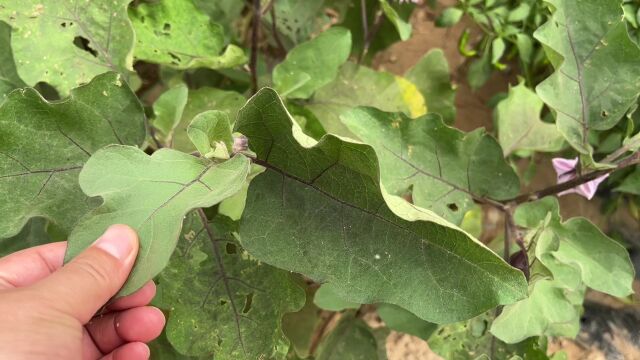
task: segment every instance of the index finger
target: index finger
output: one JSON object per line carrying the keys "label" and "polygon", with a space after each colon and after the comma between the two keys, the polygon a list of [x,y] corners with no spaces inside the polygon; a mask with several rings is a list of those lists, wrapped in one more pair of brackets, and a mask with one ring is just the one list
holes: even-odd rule
{"label": "index finger", "polygon": [[0,290],[23,287],[28,286],[48,276],[57,270],[62,267],[65,252],[67,246],[67,242],[56,242],[27,249],[11,254],[0,259]]}

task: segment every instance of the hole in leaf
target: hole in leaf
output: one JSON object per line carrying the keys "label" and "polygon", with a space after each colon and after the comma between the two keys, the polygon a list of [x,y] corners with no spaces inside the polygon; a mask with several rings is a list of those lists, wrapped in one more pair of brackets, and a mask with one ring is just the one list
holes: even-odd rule
{"label": "hole in leaf", "polygon": [[62,26],[60,27],[66,28],[67,24],[66,22],[62,22],[60,25]]}
{"label": "hole in leaf", "polygon": [[173,60],[172,63],[175,65],[179,65],[180,61],[181,63],[181,58],[173,53],[171,52],[167,53],[170,55]]}
{"label": "hole in leaf", "polygon": [[90,47],[89,42],[90,44],[90,41],[84,37],[80,36],[76,36],[73,41],[73,43],[76,47],[89,53],[94,57],[97,57],[98,54],[96,50]]}
{"label": "hole in leaf", "polygon": [[237,248],[235,244],[231,243],[227,243],[226,246],[226,253],[229,254],[236,254],[237,252]]}
{"label": "hole in leaf", "polygon": [[226,305],[227,301],[223,300],[220,300],[220,305],[222,306]]}
{"label": "hole in leaf", "polygon": [[451,204],[447,204],[447,206],[451,211],[455,211],[454,212],[459,210],[458,206],[454,203],[449,203]]}
{"label": "hole in leaf", "polygon": [[604,119],[605,118],[609,116],[608,112],[606,110],[602,110],[601,115]]}
{"label": "hole in leaf", "polygon": [[163,31],[168,32],[171,30],[171,25],[168,23],[164,23],[163,30]]}
{"label": "hole in leaf", "polygon": [[248,313],[251,308],[253,297],[253,293],[251,293],[246,296],[245,305],[242,311],[244,314]]}

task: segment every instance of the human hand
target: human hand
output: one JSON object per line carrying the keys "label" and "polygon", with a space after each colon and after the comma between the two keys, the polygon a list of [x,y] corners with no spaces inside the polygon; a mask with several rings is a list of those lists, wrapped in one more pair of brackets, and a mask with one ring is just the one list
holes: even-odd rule
{"label": "human hand", "polygon": [[106,306],[99,316],[95,315],[118,291],[125,281],[135,261],[139,245],[137,236],[133,230],[123,225],[113,225],[93,245],[63,267],[63,259],[67,242],[49,244],[21,251],[0,259],[0,360],[71,359],[137,360],[149,358],[149,349],[145,343],[159,336],[165,323],[163,313],[156,308],[147,306],[155,295],[155,285],[151,281],[134,294],[116,300]]}

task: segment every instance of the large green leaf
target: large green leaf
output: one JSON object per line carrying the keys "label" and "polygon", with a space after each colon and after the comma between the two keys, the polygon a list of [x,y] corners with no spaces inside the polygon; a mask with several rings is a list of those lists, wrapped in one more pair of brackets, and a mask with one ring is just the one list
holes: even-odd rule
{"label": "large green leaf", "polygon": [[1,104],[8,92],[16,88],[26,86],[20,78],[17,73],[15,62],[13,58],[13,54],[11,50],[11,27],[0,20],[0,49],[4,49],[0,54],[0,102]]}
{"label": "large green leaf", "polygon": [[190,210],[200,207],[209,207],[236,193],[242,186],[249,171],[249,160],[241,154],[224,163],[216,163],[170,149],[161,149],[149,157],[143,151],[133,147],[115,145],[106,147],[96,152],[84,166],[79,179],[82,190],[89,196],[102,196],[104,203],[81,219],[70,236],[65,261],[69,261],[89,246],[112,224],[127,224],[137,231],[140,241],[140,249],[136,264],[119,295],[123,296],[134,292],[155,276],[166,266],[178,240],[183,218]]}
{"label": "large green leaf", "polygon": [[308,98],[319,88],[335,79],[338,73],[339,67],[348,59],[351,49],[351,35],[348,30],[340,27],[333,27],[307,42],[300,44],[289,52],[285,60],[273,69],[273,80],[275,88],[285,97],[294,98]]}
{"label": "large green leaf", "polygon": [[556,122],[560,131],[574,148],[584,154],[590,154],[592,149],[588,141],[589,130],[607,130],[614,126],[637,99],[640,83],[640,74],[637,70],[640,65],[640,48],[629,38],[620,2],[616,1],[586,0],[577,2],[572,0],[546,0],[555,10],[548,22],[536,30],[535,37],[553,53],[561,56],[563,60],[556,68],[554,73],[537,87],[537,92],[545,103],[556,112]]}
{"label": "large green leaf", "polygon": [[185,220],[180,240],[168,266],[159,276],[159,302],[163,308],[171,309],[166,331],[169,342],[182,354],[193,356],[211,354],[217,359],[283,359],[289,348],[288,342],[281,329],[282,317],[284,313],[300,310],[304,303],[304,291],[293,282],[289,273],[258,262],[248,256],[231,235],[234,225],[225,217],[216,217],[206,229],[197,213],[191,213]]}
{"label": "large green leaf", "polygon": [[360,319],[355,318],[353,314],[350,313],[343,316],[338,324],[328,336],[321,342],[315,360],[373,360],[378,359],[378,348],[377,341],[372,331],[366,323]]}
{"label": "large green leaf", "polygon": [[401,113],[388,113],[372,108],[355,108],[341,117],[343,123],[359,138],[374,148],[380,161],[382,183],[387,191],[395,195],[411,194],[413,203],[423,208],[427,209],[452,222],[459,223],[468,209],[473,205],[473,199],[491,198],[500,200],[509,198],[517,195],[520,187],[517,175],[502,157],[502,151],[496,140],[481,129],[466,134],[454,128],[446,126],[438,115],[432,114],[412,119]]}
{"label": "large green leaf", "polygon": [[195,6],[191,0],[168,0],[154,3],[143,3],[130,9],[129,14],[136,32],[136,40],[135,55],[137,59],[158,63],[181,69],[204,67],[215,69],[232,67],[246,62],[246,57],[242,49],[234,45],[228,45],[225,50],[225,41],[222,26],[211,21],[208,15],[204,14]]}
{"label": "large green leaf", "polygon": [[19,75],[28,85],[33,86],[39,82],[47,82],[56,88],[61,94],[66,95],[71,89],[88,82],[97,75],[109,70],[127,74],[131,68],[134,33],[126,11],[130,0],[94,1],[60,0],[25,0],[5,3],[0,8],[0,19],[8,23],[12,28],[11,46]]}
{"label": "large green leaf", "polygon": [[449,65],[442,49],[433,49],[428,52],[411,68],[405,74],[406,79],[415,84],[424,97],[427,108],[429,112],[440,114],[446,124],[451,124],[455,121],[456,109],[454,104],[456,91],[451,83]]}
{"label": "large green leaf", "polygon": [[371,106],[388,112],[403,112],[413,117],[424,115],[426,111],[425,99],[416,86],[404,78],[393,75],[387,72],[378,72],[367,67],[357,65],[353,63],[346,63],[341,69],[337,78],[317,91],[312,101],[307,107],[315,114],[327,133],[351,137],[355,137],[341,122],[339,116],[355,107],[360,106]]}
{"label": "large green leaf", "polygon": [[507,156],[519,150],[524,150],[548,152],[555,152],[561,150],[564,144],[563,136],[558,130],[555,124],[545,123],[539,118],[544,104],[536,94],[522,83],[509,89],[508,97],[498,103],[495,113],[498,126],[499,141],[503,149],[504,155]]}
{"label": "large green leaf", "polygon": [[266,166],[267,170],[252,181],[240,229],[241,242],[247,251],[260,260],[283,269],[299,272],[325,285],[345,300],[357,303],[387,302],[403,307],[424,319],[435,322],[449,322],[470,317],[498,304],[516,301],[527,293],[524,277],[472,237],[428,210],[416,207],[381,190],[376,153],[369,145],[351,142],[332,135],[326,135],[318,142],[304,135],[289,116],[275,91],[263,88],[239,113],[236,130],[248,136],[252,149],[257,155],[257,162]]}
{"label": "large green leaf", "polygon": [[31,217],[44,217],[54,222],[65,232],[69,233],[76,220],[93,207],[92,202],[83,194],[78,185],[78,173],[91,154],[104,146],[111,144],[137,145],[144,141],[144,115],[141,105],[133,93],[117,74],[109,73],[96,77],[90,84],[72,90],[70,97],[61,102],[49,103],[31,88],[12,92],[0,108],[0,211],[0,238],[16,234]]}

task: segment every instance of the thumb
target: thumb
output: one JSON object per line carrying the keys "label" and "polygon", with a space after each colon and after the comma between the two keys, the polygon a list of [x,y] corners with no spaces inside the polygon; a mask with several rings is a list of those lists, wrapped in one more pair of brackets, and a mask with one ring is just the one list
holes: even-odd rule
{"label": "thumb", "polygon": [[94,315],[122,286],[126,280],[134,264],[139,246],[138,238],[134,230],[125,225],[113,225],[94,243],[62,268],[36,285],[43,295],[52,300],[52,304],[64,312],[72,316],[85,325]]}

